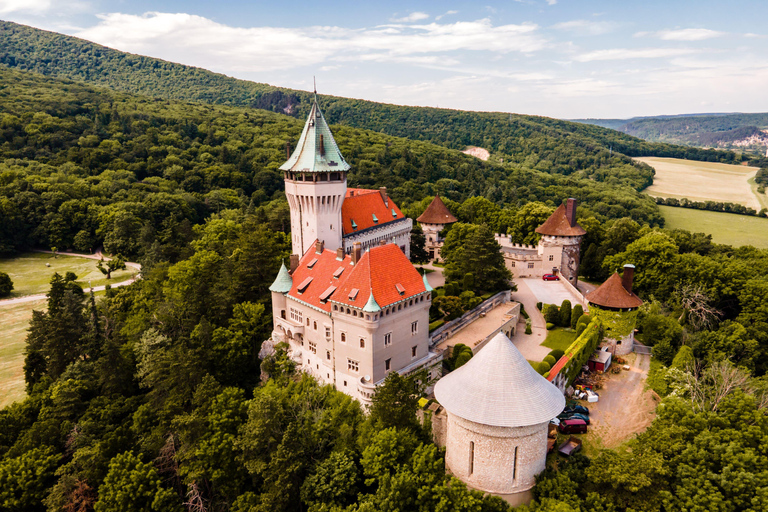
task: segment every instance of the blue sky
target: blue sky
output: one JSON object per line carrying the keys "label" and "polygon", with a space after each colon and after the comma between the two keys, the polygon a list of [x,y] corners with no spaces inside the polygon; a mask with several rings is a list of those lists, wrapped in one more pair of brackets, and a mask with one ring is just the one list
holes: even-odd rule
{"label": "blue sky", "polygon": [[615,117],[703,112],[768,112],[768,1],[638,1],[512,0],[504,2],[398,1],[381,2],[345,1],[218,1],[0,0],[0,18],[77,36],[121,50],[206,68],[240,78],[309,91],[316,75],[319,92],[391,103],[524,113],[562,118]]}

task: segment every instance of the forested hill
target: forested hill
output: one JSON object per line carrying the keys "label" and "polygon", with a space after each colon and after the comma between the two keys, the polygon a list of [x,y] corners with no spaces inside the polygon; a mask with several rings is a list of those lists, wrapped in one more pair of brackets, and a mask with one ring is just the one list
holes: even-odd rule
{"label": "forested hill", "polygon": [[[626,119],[585,119],[576,121],[593,125],[611,128],[648,141],[704,147],[714,147],[744,151],[749,151],[763,158],[768,147],[768,113],[729,113],[727,114],[700,114],[676,116],[661,116]],[[762,165],[768,164],[765,160]]]}
{"label": "forested hill", "polygon": [[[399,106],[338,97],[320,96],[329,122],[373,130],[392,135],[431,142],[454,149],[464,149],[467,145],[487,148],[494,158],[526,167],[553,173],[567,174],[603,166],[607,157],[617,155],[618,161],[635,166],[626,156],[646,155],[678,157],[712,161],[733,161],[734,155],[729,152],[705,151],[666,144],[651,143],[612,130],[549,118],[502,113],[461,111],[435,108]],[[236,79],[197,68],[117,51],[80,39],[8,22],[0,22],[0,63],[16,69],[87,82],[123,91],[163,98],[266,109],[298,117],[306,116],[312,96],[308,93]]]}
{"label": "forested hill", "polygon": [[[30,246],[85,250],[102,245],[125,256],[177,260],[178,250],[191,235],[190,227],[219,211],[229,209],[251,209],[275,230],[286,231],[289,225],[280,164],[284,162],[286,142],[295,145],[303,124],[300,120],[268,111],[148,98],[0,67],[0,253],[10,253]],[[349,177],[350,186],[387,187],[401,207],[437,193],[456,202],[478,195],[512,208],[537,200],[556,205],[565,197],[575,197],[600,220],[631,215],[640,222],[657,225],[663,222],[653,199],[636,191],[639,181],[651,179],[650,168],[637,168],[605,157],[605,164],[569,177],[491,163],[437,145],[344,126],[333,126],[335,138],[352,168]]]}

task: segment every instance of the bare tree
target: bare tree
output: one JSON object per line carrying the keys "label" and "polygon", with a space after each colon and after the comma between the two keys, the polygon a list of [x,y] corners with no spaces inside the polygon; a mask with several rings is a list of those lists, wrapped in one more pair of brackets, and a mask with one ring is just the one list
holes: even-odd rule
{"label": "bare tree", "polygon": [[187,500],[184,504],[189,512],[207,512],[207,508],[197,485],[195,481],[188,485],[189,489],[187,495]]}
{"label": "bare tree", "polygon": [[[741,390],[747,394],[754,395],[756,390],[752,384],[750,375],[745,371],[737,367],[727,360],[721,360],[713,363],[703,369],[699,363],[693,363],[686,374],[686,379],[690,393],[690,397],[693,407],[700,411],[717,411],[720,404],[727,396],[737,390]],[[756,396],[759,403],[766,401],[764,397]]]}
{"label": "bare tree", "polygon": [[711,304],[711,299],[704,293],[702,284],[684,284],[676,286],[675,292],[680,301],[683,311],[678,320],[682,324],[683,320],[687,318],[689,324],[696,330],[709,329],[715,326],[717,322],[724,314]]}

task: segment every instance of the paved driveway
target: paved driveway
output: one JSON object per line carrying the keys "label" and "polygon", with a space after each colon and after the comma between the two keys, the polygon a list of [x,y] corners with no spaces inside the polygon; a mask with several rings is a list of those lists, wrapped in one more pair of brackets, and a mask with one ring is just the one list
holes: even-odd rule
{"label": "paved driveway", "polygon": [[534,302],[540,302],[548,304],[553,304],[558,306],[566,299],[570,301],[573,306],[582,302],[560,281],[545,281],[540,278],[519,278],[516,282],[522,281],[530,291],[536,299]]}

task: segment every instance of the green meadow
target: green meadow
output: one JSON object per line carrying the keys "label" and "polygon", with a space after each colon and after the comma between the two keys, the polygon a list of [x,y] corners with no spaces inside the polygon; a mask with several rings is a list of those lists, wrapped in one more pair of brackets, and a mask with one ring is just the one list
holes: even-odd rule
{"label": "green meadow", "polygon": [[700,232],[711,234],[714,242],[736,246],[749,245],[760,248],[768,248],[768,218],[692,209],[679,207],[659,206],[665,219],[665,227],[672,229],[684,229],[693,232]]}

